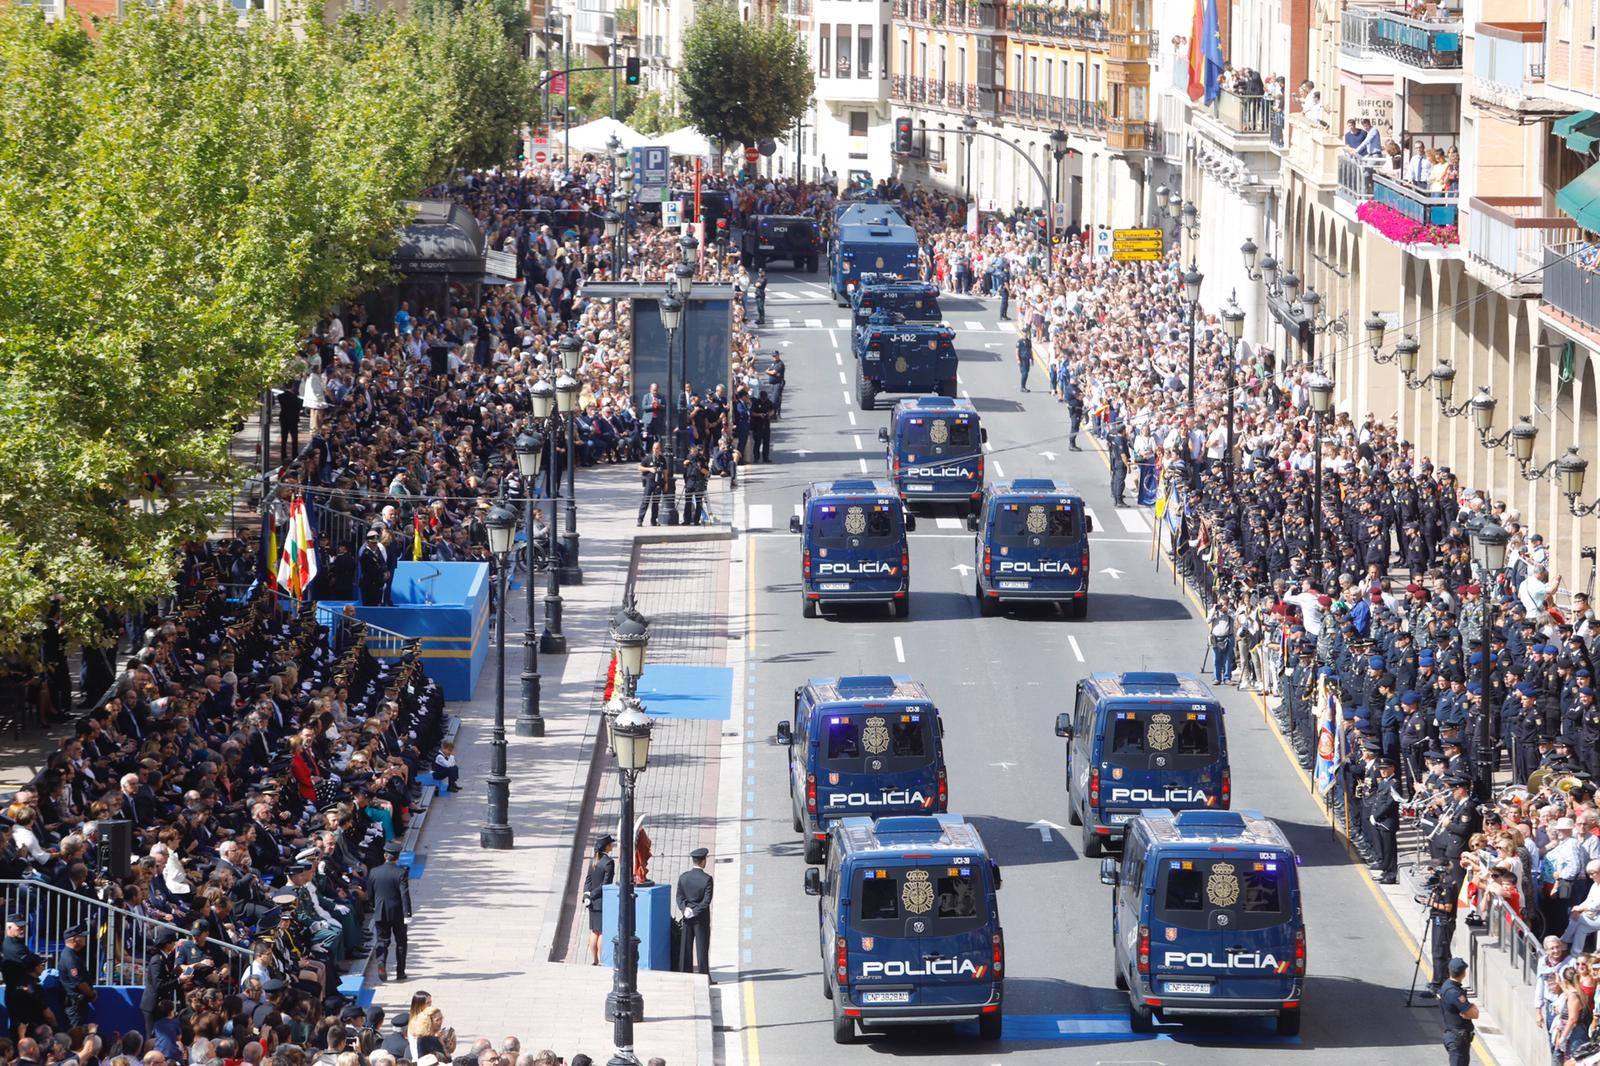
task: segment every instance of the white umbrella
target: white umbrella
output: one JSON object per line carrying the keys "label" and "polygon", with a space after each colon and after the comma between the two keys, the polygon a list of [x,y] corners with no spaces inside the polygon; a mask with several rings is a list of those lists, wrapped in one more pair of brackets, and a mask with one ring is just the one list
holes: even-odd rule
{"label": "white umbrella", "polygon": [[708,137],[692,126],[686,126],[671,132],[659,139],[658,143],[665,145],[672,156],[707,157],[711,156],[711,145]]}
{"label": "white umbrella", "polygon": [[620,121],[606,116],[588,123],[574,127],[568,133],[567,142],[573,150],[585,152],[609,152],[609,141],[614,135],[625,150],[648,143],[647,138]]}

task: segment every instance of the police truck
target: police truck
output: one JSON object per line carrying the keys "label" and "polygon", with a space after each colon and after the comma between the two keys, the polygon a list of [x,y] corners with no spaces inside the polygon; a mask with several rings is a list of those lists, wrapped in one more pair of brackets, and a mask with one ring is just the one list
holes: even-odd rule
{"label": "police truck", "polygon": [[855,361],[855,386],[859,406],[865,410],[874,409],[877,395],[884,393],[956,395],[958,355],[954,342],[955,332],[948,325],[908,322],[900,314],[879,311],[855,331],[853,342]]}
{"label": "police truck", "polygon": [[916,231],[906,223],[896,210],[892,216],[880,209],[877,213],[848,214],[838,225],[829,245],[828,256],[831,292],[838,306],[848,306],[863,273],[890,274],[907,281],[920,276],[920,247]]}
{"label": "police truck", "polygon": [[807,894],[818,897],[819,945],[823,961],[822,994],[832,1001],[834,1042],[851,1043],[858,1029],[976,1021],[981,1039],[998,1040],[1002,1027],[1005,949],[997,902],[1001,879],[998,865],[991,860],[976,829],[956,814],[880,818],[848,817],[833,824],[826,868],[807,868],[803,879]]}
{"label": "police truck", "polygon": [[790,518],[790,531],[802,535],[801,572],[802,616],[813,619],[824,603],[888,603],[895,618],[908,618],[910,602],[908,532],[915,529],[915,518],[907,513],[895,487],[886,481],[866,479],[845,479],[811,484],[802,495],[801,514]]}
{"label": "police truck", "polygon": [[804,855],[807,863],[822,863],[832,823],[844,816],[942,813],[948,809],[948,780],[942,743],[943,727],[937,708],[925,687],[909,677],[875,675],[813,678],[795,689],[793,719],[777,723],[777,737],[789,750],[789,789],[794,830],[804,834]]}
{"label": "police truck", "polygon": [[967,523],[976,535],[974,543],[975,595],[981,616],[993,616],[1004,602],[1041,602],[1061,604],[1070,617],[1082,619],[1087,613],[1091,569],[1089,539],[1094,526],[1081,498],[1067,486],[1049,479],[1018,479],[987,487]]}
{"label": "police truck", "polygon": [[892,276],[886,277],[875,274],[863,274],[859,285],[852,295],[853,325],[857,327],[864,325],[880,310],[901,315],[905,321],[928,322],[936,323],[942,321],[938,286],[930,282],[901,280]]}
{"label": "police truck", "polygon": [[1222,707],[1208,688],[1193,675],[1165,672],[1129,672],[1120,674],[1095,673],[1077,682],[1073,711],[1057,714],[1056,735],[1068,740],[1065,771],[1070,822],[1082,826],[1084,856],[1098,856],[1106,844],[1122,841],[1128,823],[1144,809],[1227,809],[1231,801],[1231,782]]}
{"label": "police truck", "polygon": [[1306,972],[1306,941],[1296,855],[1280,828],[1257,811],[1186,810],[1147,810],[1129,822],[1121,864],[1108,857],[1102,862],[1101,881],[1113,888],[1112,925],[1115,983],[1129,992],[1132,1031],[1148,1034],[1156,1020],[1173,1021],[1192,1016],[1271,1017],[1281,1037],[1299,1034]]}

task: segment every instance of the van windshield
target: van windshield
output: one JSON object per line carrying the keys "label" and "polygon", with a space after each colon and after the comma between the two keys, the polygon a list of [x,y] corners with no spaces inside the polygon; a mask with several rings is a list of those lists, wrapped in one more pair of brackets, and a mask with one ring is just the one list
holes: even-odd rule
{"label": "van windshield", "polygon": [[1104,755],[1115,764],[1133,767],[1157,766],[1168,769],[1180,769],[1213,761],[1220,753],[1217,725],[1218,715],[1210,710],[1182,710],[1169,705],[1153,708],[1117,709],[1110,712],[1107,723]]}
{"label": "van windshield", "polygon": [[883,546],[898,543],[901,537],[901,520],[897,511],[889,504],[872,502],[820,503],[811,507],[809,518],[810,531],[812,540],[824,546]]}
{"label": "van windshield", "polygon": [[972,419],[964,417],[951,418],[923,416],[902,419],[898,428],[901,450],[912,454],[932,452],[938,454],[971,452],[975,449],[976,429]]}
{"label": "van windshield", "polygon": [[[852,916],[852,926],[862,933],[901,936],[945,936],[969,931],[983,926],[987,918],[983,868],[970,864],[859,869],[852,892],[858,903]],[[921,922],[925,927],[918,932],[912,920]]]}
{"label": "van windshield", "polygon": [[912,769],[930,764],[936,755],[933,734],[934,715],[930,710],[882,710],[824,715],[818,732],[821,761],[826,768],[861,771],[868,759],[878,762],[877,771],[892,771]]}
{"label": "van windshield", "polygon": [[1001,544],[1035,547],[1060,547],[1075,543],[1079,538],[1078,506],[1071,500],[1028,501],[1002,502],[996,508],[994,527],[994,539]]}
{"label": "van windshield", "polygon": [[1156,889],[1157,917],[1168,924],[1194,930],[1223,929],[1248,930],[1275,926],[1289,919],[1290,879],[1295,875],[1292,860],[1287,857],[1246,858],[1240,853],[1224,857],[1163,860]]}

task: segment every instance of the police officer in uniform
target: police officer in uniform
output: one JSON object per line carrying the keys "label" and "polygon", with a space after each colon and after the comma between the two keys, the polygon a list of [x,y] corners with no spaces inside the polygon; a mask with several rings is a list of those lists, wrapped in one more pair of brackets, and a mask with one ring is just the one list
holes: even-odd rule
{"label": "police officer in uniform", "polygon": [[[1084,405],[1081,392],[1076,382],[1070,380],[1065,387],[1065,398],[1068,410],[1069,422],[1069,431],[1068,440],[1069,450],[1082,451],[1076,440],[1081,427],[1084,413]],[[1126,469],[1126,460],[1124,456],[1124,474]]]}
{"label": "police officer in uniform", "polygon": [[680,952],[680,971],[709,974],[708,960],[713,879],[705,870],[709,852],[704,848],[696,848],[689,854],[694,866],[682,874],[677,882],[676,901],[682,918],[683,930]]}
{"label": "police officer in uniform", "polygon": [[768,280],[766,271],[764,267],[759,269],[754,289],[757,316],[756,325],[765,325],[766,295]]}
{"label": "police officer in uniform", "polygon": [[158,1008],[170,1006],[187,982],[188,976],[180,971],[176,959],[177,932],[163,927],[155,934],[152,953],[146,961],[144,987],[141,994],[140,1007],[147,1033],[153,1032],[155,1023],[165,1013]]}
{"label": "police officer in uniform", "polygon": [[92,1005],[97,996],[85,954],[88,942],[86,924],[78,923],[68,928],[63,934],[65,945],[57,957],[57,966],[63,997],[66,1023],[69,1028],[88,1024],[92,1019]]}
{"label": "police officer in uniform", "polygon": [[388,563],[380,544],[380,532],[376,529],[370,529],[366,535],[366,541],[359,554],[360,573],[359,586],[362,605],[375,606],[383,604],[388,590],[389,571]]}
{"label": "police officer in uniform", "polygon": [[771,462],[771,423],[776,416],[776,410],[772,399],[764,387],[750,406],[750,424],[754,439],[752,462]]}
{"label": "police officer in uniform", "polygon": [[1464,987],[1464,980],[1468,967],[1466,961],[1454,956],[1447,961],[1448,979],[1444,981],[1439,994],[1443,1023],[1442,1041],[1447,1052],[1449,1066],[1468,1066],[1475,1030],[1474,1021],[1479,1015],[1479,1009],[1468,1000]]}
{"label": "police officer in uniform", "polygon": [[1125,427],[1120,426],[1109,436],[1110,490],[1116,507],[1124,507],[1125,486],[1131,449]]}
{"label": "police officer in uniform", "polygon": [[391,937],[395,941],[396,974],[399,981],[406,981],[407,935],[406,923],[412,915],[408,870],[396,862],[402,849],[400,841],[391,841],[384,845],[385,862],[369,873],[368,888],[377,939],[375,950],[379,963],[379,980],[387,981],[387,961]]}
{"label": "police officer in uniform", "polygon": [[1380,884],[1397,884],[1397,836],[1400,818],[1400,800],[1397,790],[1397,763],[1387,758],[1378,761],[1379,776],[1369,806],[1371,822],[1378,853],[1378,880]]}
{"label": "police officer in uniform", "polygon": [[1016,357],[1020,378],[1020,391],[1028,392],[1027,382],[1033,361],[1032,346],[1031,338],[1027,332],[1023,332],[1019,337],[1016,346]]}

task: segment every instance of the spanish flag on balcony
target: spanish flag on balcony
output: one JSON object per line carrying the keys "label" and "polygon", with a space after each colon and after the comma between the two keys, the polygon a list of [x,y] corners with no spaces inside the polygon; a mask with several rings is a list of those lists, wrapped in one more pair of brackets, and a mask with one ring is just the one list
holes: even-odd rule
{"label": "spanish flag on balcony", "polygon": [[1205,91],[1204,74],[1204,48],[1203,44],[1205,0],[1195,0],[1188,55],[1188,79],[1187,92],[1192,102],[1200,100]]}

